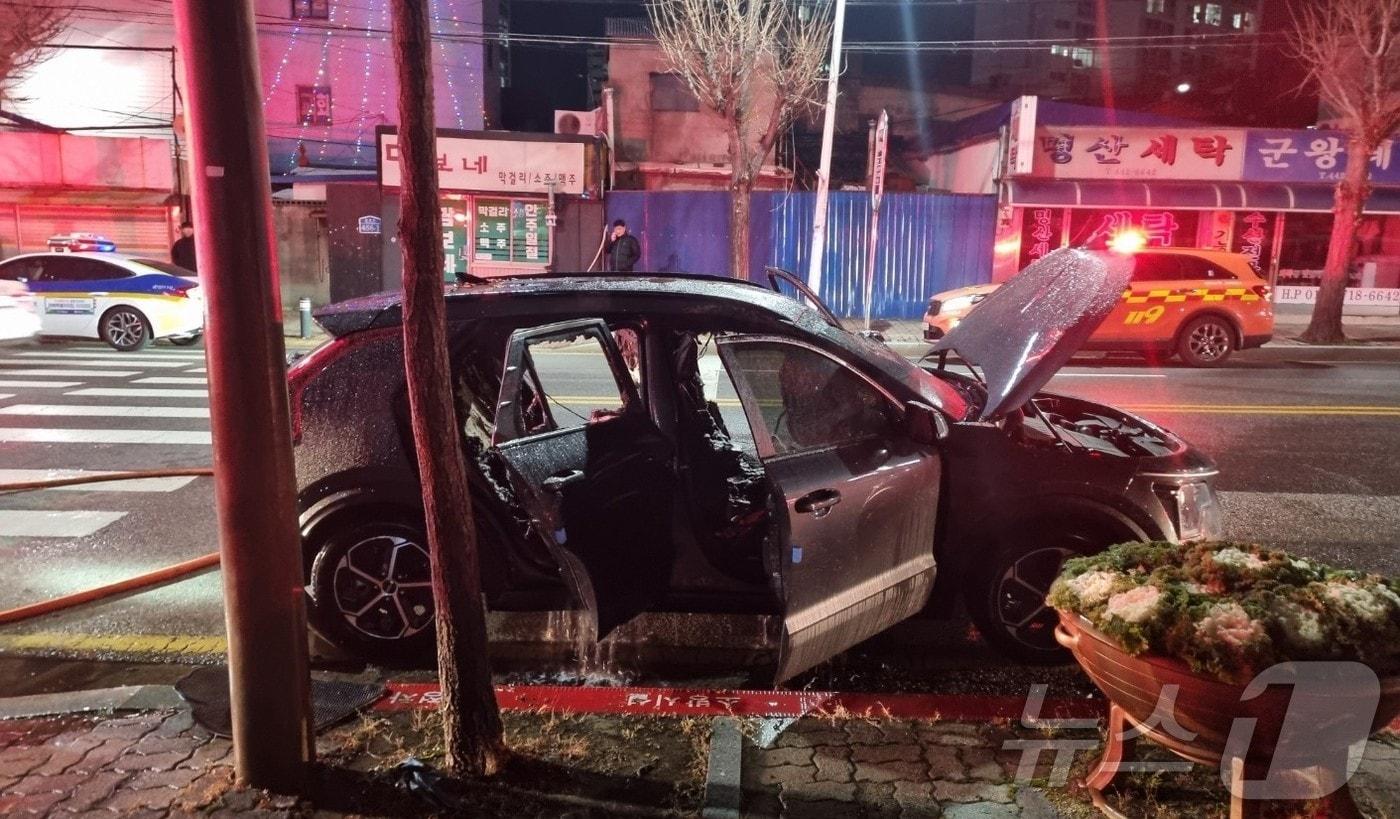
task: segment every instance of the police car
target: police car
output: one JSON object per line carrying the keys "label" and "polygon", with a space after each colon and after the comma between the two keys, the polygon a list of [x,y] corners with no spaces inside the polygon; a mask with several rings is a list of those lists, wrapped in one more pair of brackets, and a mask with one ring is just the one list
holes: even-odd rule
{"label": "police car", "polygon": [[157,338],[181,345],[194,344],[202,336],[205,307],[198,282],[192,272],[163,261],[135,258],[104,252],[47,252],[22,255],[0,262],[0,279],[25,284],[37,305],[42,336],[96,338],[123,352],[141,349]]}

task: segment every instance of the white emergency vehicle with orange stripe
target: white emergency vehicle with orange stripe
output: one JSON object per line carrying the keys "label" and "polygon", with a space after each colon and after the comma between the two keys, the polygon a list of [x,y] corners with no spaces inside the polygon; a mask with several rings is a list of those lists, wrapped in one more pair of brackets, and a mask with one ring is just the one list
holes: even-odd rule
{"label": "white emergency vehicle with orange stripe", "polygon": [[[1206,367],[1222,364],[1235,350],[1261,346],[1273,337],[1274,319],[1269,286],[1251,267],[1247,258],[1239,253],[1188,248],[1141,248],[1135,234],[1117,236],[1112,248],[1135,256],[1132,283],[1118,304],[1081,349],[1173,354],[1189,366]],[[937,339],[954,326],[998,285],[991,284],[964,288],[934,295],[924,317],[926,339]]]}

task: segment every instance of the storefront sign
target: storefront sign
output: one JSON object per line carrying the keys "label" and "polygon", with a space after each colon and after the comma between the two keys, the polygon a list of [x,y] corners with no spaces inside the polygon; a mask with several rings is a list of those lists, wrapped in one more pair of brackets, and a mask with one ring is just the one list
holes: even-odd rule
{"label": "storefront sign", "polygon": [[[585,189],[585,143],[524,140],[479,139],[461,137],[439,136],[437,140],[439,183],[442,190],[514,193],[532,193],[583,194]],[[386,187],[398,187],[401,183],[397,134],[380,132],[379,160],[381,184]]]}
{"label": "storefront sign", "polygon": [[1228,129],[1127,129],[1107,127],[1037,128],[1034,166],[1035,176],[1082,179],[1152,180],[1239,180],[1244,169],[1245,131]]}
{"label": "storefront sign", "polygon": [[[1345,292],[1344,306],[1400,307],[1400,288],[1358,288],[1348,287]],[[1314,304],[1319,288],[1314,286],[1281,286],[1276,289],[1275,304]]]}
{"label": "storefront sign", "polygon": [[1013,102],[1008,129],[1007,175],[1023,175],[1032,173],[1034,168],[1036,139],[1035,124],[1038,97],[1033,95],[1019,97]]}
{"label": "storefront sign", "polygon": [[1023,214],[1020,263],[1018,269],[1023,269],[1061,246],[1063,227],[1063,209],[1056,207],[1026,208]]}
{"label": "storefront sign", "polygon": [[297,97],[300,122],[301,126],[332,126],[332,91],[330,86],[313,86],[297,85]]}
{"label": "storefront sign", "polygon": [[[1273,182],[1334,183],[1342,179],[1347,160],[1346,146],[1348,141],[1343,133],[1332,131],[1268,131],[1250,130],[1245,151],[1244,179],[1248,181]],[[1400,184],[1400,157],[1395,150],[1392,140],[1387,140],[1372,154],[1370,171],[1372,184]]]}
{"label": "storefront sign", "polygon": [[549,258],[549,233],[545,217],[547,206],[545,202],[519,201],[511,202],[512,240],[511,261],[535,264],[545,264]]}
{"label": "storefront sign", "polygon": [[473,246],[473,259],[477,261],[496,262],[507,262],[511,260],[511,204],[510,200],[478,198],[475,201],[475,222]]}
{"label": "storefront sign", "polygon": [[373,235],[377,235],[381,234],[382,228],[382,221],[381,217],[373,215],[360,216],[357,222],[357,230],[359,234]]}
{"label": "storefront sign", "polygon": [[1072,212],[1070,245],[1099,249],[1105,248],[1113,237],[1125,230],[1135,229],[1144,232],[1148,247],[1193,246],[1196,239],[1200,213],[1193,211],[1076,210]]}
{"label": "storefront sign", "polygon": [[1273,235],[1276,216],[1256,211],[1236,215],[1235,231],[1231,249],[1245,256],[1256,274],[1265,275],[1271,262]]}

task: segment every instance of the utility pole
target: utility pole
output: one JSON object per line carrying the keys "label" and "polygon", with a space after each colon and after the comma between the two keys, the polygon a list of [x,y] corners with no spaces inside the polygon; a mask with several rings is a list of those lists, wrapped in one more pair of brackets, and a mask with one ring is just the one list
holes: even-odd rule
{"label": "utility pole", "polygon": [[196,241],[207,311],[205,332],[215,483],[227,635],[235,774],[242,784],[293,794],[302,789],[313,753],[301,547],[298,529],[278,277],[271,242],[271,194],[252,0],[174,0],[178,48],[184,52],[188,82],[186,106]]}
{"label": "utility pole", "polygon": [[846,0],[836,0],[833,24],[831,55],[829,69],[827,96],[824,114],[823,136],[818,173],[816,198],[807,283],[812,292],[820,295],[826,239],[829,181],[841,60]]}

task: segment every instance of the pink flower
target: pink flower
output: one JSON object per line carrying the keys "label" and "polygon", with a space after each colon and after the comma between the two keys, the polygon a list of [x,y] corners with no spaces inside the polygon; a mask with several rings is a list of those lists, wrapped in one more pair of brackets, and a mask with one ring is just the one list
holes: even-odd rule
{"label": "pink flower", "polygon": [[1160,590],[1154,585],[1144,585],[1111,596],[1106,607],[1106,615],[1131,623],[1138,623],[1148,618],[1155,610],[1161,596]]}
{"label": "pink flower", "polygon": [[1197,635],[1206,640],[1226,644],[1238,649],[1262,639],[1265,633],[1262,624],[1252,619],[1244,609],[1236,603],[1221,603],[1212,607],[1209,614],[1196,625]]}

